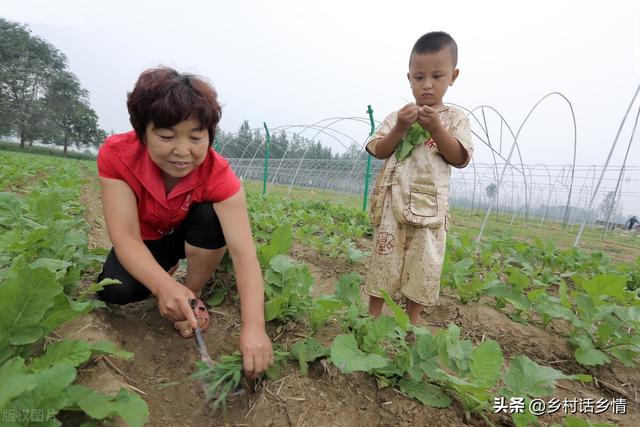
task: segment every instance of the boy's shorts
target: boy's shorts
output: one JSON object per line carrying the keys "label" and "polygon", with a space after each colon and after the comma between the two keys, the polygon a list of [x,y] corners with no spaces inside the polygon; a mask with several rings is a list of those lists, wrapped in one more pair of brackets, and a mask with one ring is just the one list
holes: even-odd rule
{"label": "boy's shorts", "polygon": [[[179,260],[186,258],[185,249],[185,242],[195,247],[206,249],[218,249],[224,247],[226,243],[219,220],[210,202],[206,202],[192,205],[186,218],[174,231],[157,240],[143,240],[156,261],[166,272],[177,264]],[[98,292],[98,297],[105,302],[116,304],[126,304],[146,299],[151,293],[149,289],[131,275],[120,262],[113,247],[106,259],[103,268],[97,280],[100,281],[105,278],[119,279],[120,284],[108,285],[103,290]]]}
{"label": "boy's shorts", "polygon": [[389,188],[384,196],[382,214],[380,225],[374,228],[374,247],[369,271],[366,280],[365,291],[370,296],[381,297],[380,289],[385,289],[391,296],[399,290],[408,299],[417,303],[427,306],[436,304],[439,296],[440,280],[445,251],[448,219],[445,219],[444,225],[438,229],[428,228],[419,228],[398,223],[393,214],[391,203],[391,192]]}

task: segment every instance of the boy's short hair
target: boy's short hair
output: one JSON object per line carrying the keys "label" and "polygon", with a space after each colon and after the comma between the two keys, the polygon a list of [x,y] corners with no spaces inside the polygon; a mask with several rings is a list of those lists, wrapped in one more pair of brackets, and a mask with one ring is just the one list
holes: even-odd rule
{"label": "boy's short hair", "polygon": [[220,120],[221,114],[221,107],[217,100],[217,93],[210,83],[198,76],[190,74],[182,74],[169,67],[161,67],[146,70],[140,74],[134,88],[127,96],[127,105],[131,123],[139,140],[143,143],[147,125],[153,121],[155,128],[169,128],[191,117],[197,119],[204,128],[208,129],[209,135],[209,145],[211,146],[214,139],[216,127]]}
{"label": "boy's short hair", "polygon": [[440,31],[436,31],[427,33],[420,37],[415,43],[411,52],[409,65],[410,64],[414,54],[429,53],[434,53],[438,52],[444,48],[449,47],[454,68],[457,66],[457,59],[458,55],[456,42],[448,33]]}

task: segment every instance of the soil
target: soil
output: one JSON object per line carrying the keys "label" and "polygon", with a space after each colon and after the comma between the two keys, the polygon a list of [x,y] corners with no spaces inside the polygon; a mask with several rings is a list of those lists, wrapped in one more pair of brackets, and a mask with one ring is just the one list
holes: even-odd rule
{"label": "soil", "polygon": [[[210,412],[205,403],[201,383],[188,382],[166,387],[161,385],[183,380],[192,372],[199,357],[194,340],[180,338],[169,322],[161,317],[152,298],[139,303],[96,311],[66,326],[59,335],[92,340],[108,339],[136,355],[130,360],[111,358],[94,361],[80,371],[80,382],[106,392],[114,392],[122,387],[140,393],[149,406],[149,426],[355,426],[365,425],[386,426],[481,426],[486,424],[477,414],[467,418],[461,406],[456,401],[446,410],[426,407],[390,388],[378,389],[373,378],[364,374],[341,375],[331,364],[319,362],[312,364],[307,377],[302,376],[295,364],[286,365],[279,380],[264,382],[245,394],[231,399],[225,411]],[[435,330],[454,322],[462,328],[464,336],[478,343],[486,339],[497,340],[506,356],[525,355],[539,363],[559,369],[568,374],[589,373],[597,379],[598,383],[560,382],[555,398],[628,398],[627,415],[614,415],[611,410],[599,415],[579,415],[592,421],[609,422],[624,426],[640,426],[637,390],[640,386],[640,371],[614,363],[602,368],[588,370],[576,363],[569,345],[552,325],[546,329],[514,322],[506,315],[481,302],[463,305],[455,298],[443,294],[439,306],[429,308],[422,318],[423,324]],[[307,264],[316,281],[314,294],[333,293],[333,288],[342,274],[353,271],[366,275],[366,262],[352,264],[345,260],[324,258],[303,244],[296,244],[291,252],[291,257]],[[240,320],[238,307],[229,299],[211,311],[211,327],[204,335],[210,355],[214,358],[237,350]],[[86,185],[82,199],[86,206],[86,220],[91,227],[90,242],[91,246],[110,248],[96,185],[91,183]],[[330,339],[340,331],[338,325],[330,324],[319,332],[320,339]],[[278,342],[295,338],[296,330],[278,334],[270,326],[269,333]],[[561,421],[561,415],[555,414],[538,418],[541,426]],[[495,425],[511,425],[508,416],[489,414]],[[371,249],[371,239],[363,239],[359,244],[365,250]]]}

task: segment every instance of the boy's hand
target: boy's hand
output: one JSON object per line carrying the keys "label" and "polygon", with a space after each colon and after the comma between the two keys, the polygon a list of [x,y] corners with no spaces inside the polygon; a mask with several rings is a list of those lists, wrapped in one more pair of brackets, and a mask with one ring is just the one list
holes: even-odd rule
{"label": "boy's hand", "polygon": [[417,121],[423,129],[427,130],[432,136],[442,125],[439,116],[439,110],[425,105],[418,108],[418,112]]}
{"label": "boy's hand", "polygon": [[419,107],[413,103],[409,103],[399,110],[397,115],[397,119],[396,128],[403,133],[407,131],[416,121],[419,115]]}

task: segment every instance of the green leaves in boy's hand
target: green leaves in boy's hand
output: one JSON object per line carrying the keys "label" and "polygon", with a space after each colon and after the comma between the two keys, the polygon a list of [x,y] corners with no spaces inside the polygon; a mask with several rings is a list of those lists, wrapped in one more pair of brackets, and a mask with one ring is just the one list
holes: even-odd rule
{"label": "green leaves in boy's hand", "polygon": [[425,141],[431,138],[430,133],[421,127],[418,123],[414,123],[407,132],[395,152],[396,160],[401,161],[410,156],[414,148]]}

